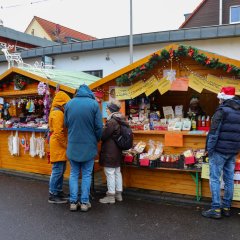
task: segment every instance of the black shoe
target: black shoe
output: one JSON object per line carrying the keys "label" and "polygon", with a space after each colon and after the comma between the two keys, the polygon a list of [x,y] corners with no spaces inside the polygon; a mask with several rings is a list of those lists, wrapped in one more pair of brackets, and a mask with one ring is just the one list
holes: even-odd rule
{"label": "black shoe", "polygon": [[222,214],[227,217],[230,217],[231,215],[230,208],[222,208]]}
{"label": "black shoe", "polygon": [[67,203],[67,200],[65,199],[60,198],[58,195],[49,194],[49,197],[48,202],[50,203],[59,204],[63,204]]}
{"label": "black shoe", "polygon": [[59,192],[57,196],[62,199],[65,200],[67,200],[68,202],[69,198],[69,194],[67,194],[62,191],[63,192]]}
{"label": "black shoe", "polygon": [[202,212],[202,216],[209,218],[220,219],[221,217],[221,210],[219,209],[211,209],[203,211]]}

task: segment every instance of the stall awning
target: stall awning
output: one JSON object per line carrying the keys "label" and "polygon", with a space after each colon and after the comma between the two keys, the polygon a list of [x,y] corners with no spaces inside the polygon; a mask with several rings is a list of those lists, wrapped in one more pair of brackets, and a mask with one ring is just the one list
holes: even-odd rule
{"label": "stall awning", "polygon": [[101,78],[82,72],[65,71],[57,69],[46,69],[44,70],[25,67],[20,69],[42,77],[47,78],[52,81],[58,84],[60,84],[76,89],[82,84],[90,85]]}
{"label": "stall awning", "polygon": [[4,79],[8,76],[15,73],[15,74],[19,74],[33,79],[47,83],[52,86],[55,86],[59,84],[61,89],[74,93],[76,89],[78,89],[81,84],[84,84],[89,85],[100,79],[98,77],[82,72],[65,71],[56,69],[44,69],[46,70],[30,67],[24,67],[20,68],[12,67],[5,72],[1,75],[0,76],[0,81]]}

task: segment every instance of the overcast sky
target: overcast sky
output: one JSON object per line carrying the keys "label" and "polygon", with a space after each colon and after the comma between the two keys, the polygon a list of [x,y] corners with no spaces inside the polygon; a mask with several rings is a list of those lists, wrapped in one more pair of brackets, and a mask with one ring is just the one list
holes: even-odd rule
{"label": "overcast sky", "polygon": [[[98,38],[103,38],[127,35],[129,34],[130,18],[130,0],[0,0],[0,17],[3,21],[4,26],[20,31],[25,31],[25,30],[32,19],[34,15],[76,30]],[[133,34],[143,33],[177,29],[184,21],[184,14],[192,12],[199,4],[203,0],[132,0],[133,4]]]}

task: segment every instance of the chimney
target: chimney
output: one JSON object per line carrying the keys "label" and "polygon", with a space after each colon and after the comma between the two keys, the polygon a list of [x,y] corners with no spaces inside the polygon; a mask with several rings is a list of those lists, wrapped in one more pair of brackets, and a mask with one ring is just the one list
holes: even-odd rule
{"label": "chimney", "polygon": [[192,13],[186,13],[188,14],[184,14],[185,20],[185,21],[189,18]]}

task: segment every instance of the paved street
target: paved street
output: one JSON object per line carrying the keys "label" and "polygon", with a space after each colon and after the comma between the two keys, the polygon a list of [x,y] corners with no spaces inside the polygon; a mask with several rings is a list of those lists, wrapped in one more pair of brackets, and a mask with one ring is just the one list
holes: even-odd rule
{"label": "paved street", "polygon": [[0,240],[82,240],[93,239],[109,240],[107,239],[122,240],[145,239],[150,240],[154,239],[187,240],[212,240],[216,239],[221,240],[240,240],[240,210],[235,209],[234,214],[231,218],[224,218],[220,220],[204,219],[200,214],[200,209],[195,206],[177,206],[125,197],[124,202],[113,205],[102,205],[98,203],[99,194],[92,203],[93,207],[88,213],[75,212],[73,213],[69,211],[68,205],[55,205],[47,203],[48,191],[48,187],[47,182],[6,175],[0,173]]}

